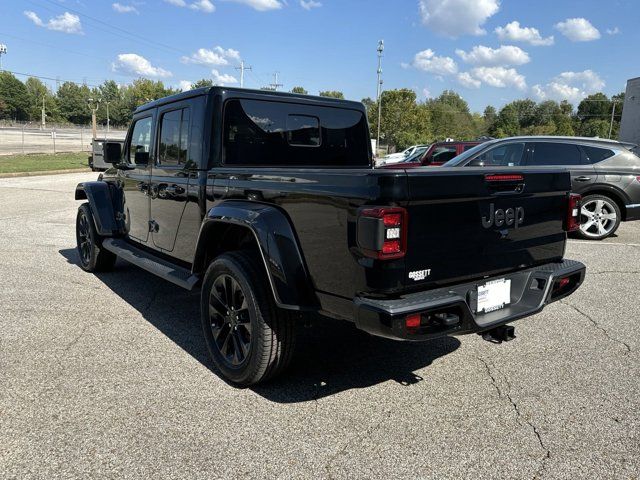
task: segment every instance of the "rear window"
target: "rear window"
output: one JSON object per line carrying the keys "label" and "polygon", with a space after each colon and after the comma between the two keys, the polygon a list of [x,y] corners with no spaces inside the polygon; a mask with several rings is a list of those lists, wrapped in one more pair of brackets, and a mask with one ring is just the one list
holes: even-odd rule
{"label": "rear window", "polygon": [[614,151],[610,149],[588,146],[582,146],[583,151],[584,151],[586,156],[589,163],[597,163],[611,157],[615,155]]}
{"label": "rear window", "polygon": [[582,164],[581,153],[578,147],[572,144],[549,142],[536,142],[534,145],[534,151],[531,159],[530,164],[543,166],[550,165],[578,165]]}
{"label": "rear window", "polygon": [[355,110],[313,106],[291,103],[256,100],[233,99],[226,103],[224,113],[224,163],[231,165],[280,166],[366,166],[370,164],[369,153],[369,140],[366,121],[362,113]]}
{"label": "rear window", "polygon": [[[521,163],[525,146],[524,143],[517,142],[517,143],[500,144],[484,152],[473,159],[467,166],[519,166]],[[472,152],[475,150],[472,149],[467,152]]]}

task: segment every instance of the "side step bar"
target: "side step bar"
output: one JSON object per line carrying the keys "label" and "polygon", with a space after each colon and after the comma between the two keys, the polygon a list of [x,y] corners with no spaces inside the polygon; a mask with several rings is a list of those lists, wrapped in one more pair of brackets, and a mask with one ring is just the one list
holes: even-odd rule
{"label": "side step bar", "polygon": [[175,265],[134,246],[122,239],[110,238],[104,238],[101,245],[107,250],[115,254],[119,257],[147,271],[190,291],[194,289],[199,280],[197,276],[192,274],[190,270]]}

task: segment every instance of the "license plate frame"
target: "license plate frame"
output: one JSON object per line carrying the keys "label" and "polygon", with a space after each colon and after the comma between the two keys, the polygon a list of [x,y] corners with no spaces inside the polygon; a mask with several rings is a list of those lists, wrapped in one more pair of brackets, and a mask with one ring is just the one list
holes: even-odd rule
{"label": "license plate frame", "polygon": [[477,313],[490,313],[502,309],[511,303],[511,279],[505,278],[499,278],[501,279],[492,280],[477,286]]}

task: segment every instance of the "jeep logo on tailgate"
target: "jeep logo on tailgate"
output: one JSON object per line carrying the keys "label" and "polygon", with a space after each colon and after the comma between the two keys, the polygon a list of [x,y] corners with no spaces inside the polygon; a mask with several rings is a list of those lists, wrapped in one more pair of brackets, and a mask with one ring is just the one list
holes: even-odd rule
{"label": "jeep logo on tailgate", "polygon": [[484,228],[490,228],[493,226],[500,227],[504,225],[509,226],[514,225],[516,228],[524,222],[524,207],[519,207],[509,208],[505,210],[503,209],[495,209],[495,205],[491,202],[489,209],[489,213],[488,217],[483,215],[482,218],[482,224]]}

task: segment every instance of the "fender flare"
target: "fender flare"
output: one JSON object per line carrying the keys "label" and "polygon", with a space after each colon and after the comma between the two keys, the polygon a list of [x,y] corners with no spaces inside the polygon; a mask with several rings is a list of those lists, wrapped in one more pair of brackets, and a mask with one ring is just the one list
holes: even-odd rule
{"label": "fender flare", "polygon": [[212,208],[206,215],[200,230],[193,266],[194,273],[201,273],[206,269],[207,249],[231,224],[247,229],[252,233],[260,253],[275,301],[278,307],[291,310],[318,310],[319,302],[311,283],[310,277],[290,221],[286,214],[276,206],[246,201],[227,201]]}
{"label": "fender flare", "polygon": [[78,184],[75,191],[75,199],[80,200],[84,199],[88,200],[93,216],[97,233],[102,236],[109,237],[116,235],[121,232],[116,220],[115,215],[110,187],[106,182],[98,181],[91,181]]}

